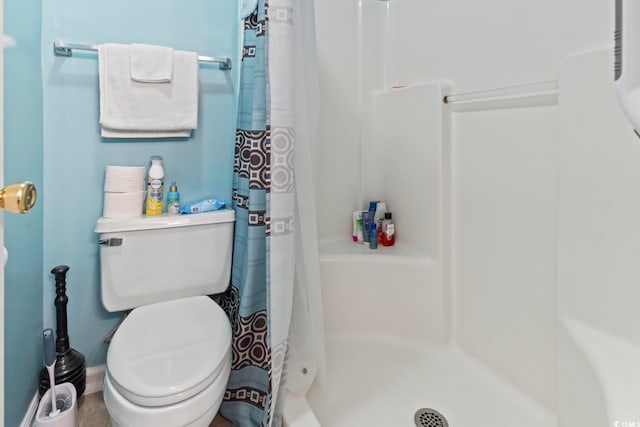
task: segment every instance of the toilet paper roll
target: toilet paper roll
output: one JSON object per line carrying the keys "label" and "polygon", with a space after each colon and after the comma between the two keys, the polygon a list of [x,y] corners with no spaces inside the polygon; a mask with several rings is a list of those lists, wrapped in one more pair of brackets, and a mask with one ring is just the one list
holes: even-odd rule
{"label": "toilet paper roll", "polygon": [[142,216],[144,201],[146,193],[145,191],[141,191],[137,192],[122,193],[108,192],[104,192],[104,199],[103,216],[106,218],[120,218],[137,217]]}
{"label": "toilet paper roll", "polygon": [[143,166],[121,166],[107,165],[105,175],[104,191],[118,193],[118,192],[127,193],[139,192],[145,190],[145,186],[146,168]]}

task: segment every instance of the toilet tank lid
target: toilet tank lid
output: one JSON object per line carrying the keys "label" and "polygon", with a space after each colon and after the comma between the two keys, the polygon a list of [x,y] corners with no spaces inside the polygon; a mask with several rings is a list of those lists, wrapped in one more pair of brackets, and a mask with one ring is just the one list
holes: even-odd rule
{"label": "toilet tank lid", "polygon": [[107,233],[129,231],[161,229],[222,223],[235,221],[235,211],[232,209],[222,209],[215,211],[195,214],[177,215],[173,215],[169,216],[165,214],[158,216],[146,216],[131,218],[106,218],[102,217],[98,219],[95,230],[96,233]]}

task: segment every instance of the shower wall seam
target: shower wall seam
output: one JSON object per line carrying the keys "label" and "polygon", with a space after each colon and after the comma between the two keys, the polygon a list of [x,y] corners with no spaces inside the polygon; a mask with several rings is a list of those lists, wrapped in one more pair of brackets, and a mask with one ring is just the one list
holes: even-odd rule
{"label": "shower wall seam", "polygon": [[359,206],[363,206],[365,202],[364,199],[364,187],[365,181],[363,163],[364,151],[363,147],[364,117],[363,111],[364,87],[362,75],[363,71],[363,28],[362,5],[362,0],[358,0],[358,7],[357,30],[357,53],[356,76],[357,98],[358,141],[358,175],[360,178],[358,193]]}
{"label": "shower wall seam", "polygon": [[[454,345],[455,318],[454,313],[454,284],[453,251],[453,220],[454,216],[453,193],[453,175],[452,114],[450,109],[443,105],[441,114],[442,122],[441,167],[441,177],[442,181],[441,196],[441,281],[444,303],[447,308],[443,326],[443,335],[449,344]],[[443,85],[443,92],[448,92],[451,85]]]}

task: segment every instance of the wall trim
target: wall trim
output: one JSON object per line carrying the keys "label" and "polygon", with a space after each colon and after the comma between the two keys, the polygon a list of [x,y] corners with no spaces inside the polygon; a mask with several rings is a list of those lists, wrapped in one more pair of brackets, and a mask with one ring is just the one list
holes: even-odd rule
{"label": "wall trim", "polygon": [[106,365],[98,365],[100,366],[90,367],[86,369],[86,386],[84,394],[86,395],[91,394],[102,391]]}
{"label": "wall trim", "polygon": [[19,427],[31,427],[35,418],[39,403],[40,400],[39,395],[37,389],[33,397],[25,415]]}

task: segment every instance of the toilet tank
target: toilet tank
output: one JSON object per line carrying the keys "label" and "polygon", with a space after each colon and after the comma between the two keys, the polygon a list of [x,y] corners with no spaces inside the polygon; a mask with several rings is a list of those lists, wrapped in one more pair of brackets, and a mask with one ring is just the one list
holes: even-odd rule
{"label": "toilet tank", "polygon": [[187,215],[128,218],[100,218],[97,222],[95,232],[99,234],[100,250],[101,293],[103,306],[109,311],[120,311],[158,302],[192,296],[222,293],[228,288],[230,278],[235,212],[229,208],[212,212]]}

